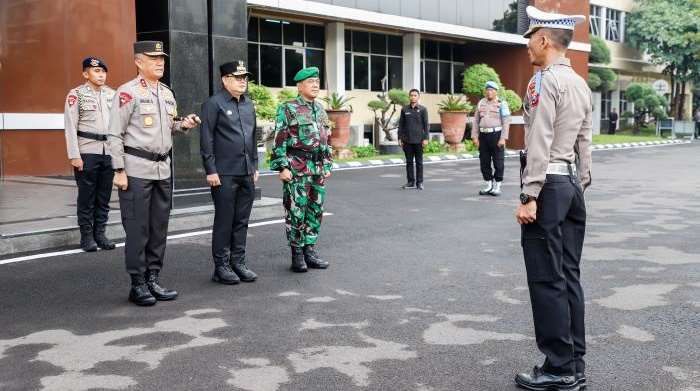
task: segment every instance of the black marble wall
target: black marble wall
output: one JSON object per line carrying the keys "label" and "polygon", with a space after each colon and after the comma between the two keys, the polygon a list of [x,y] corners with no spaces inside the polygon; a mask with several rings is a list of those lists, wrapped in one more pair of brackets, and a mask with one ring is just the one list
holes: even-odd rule
{"label": "black marble wall", "polygon": [[[137,40],[162,40],[169,56],[163,81],[171,87],[177,100],[179,114],[199,113],[202,104],[211,94],[219,89],[221,84],[218,66],[224,62],[236,60],[247,60],[247,0],[136,0]],[[206,182],[199,152],[199,130],[195,129],[186,135],[178,135],[174,140],[175,182],[176,192],[191,188],[206,187]]]}

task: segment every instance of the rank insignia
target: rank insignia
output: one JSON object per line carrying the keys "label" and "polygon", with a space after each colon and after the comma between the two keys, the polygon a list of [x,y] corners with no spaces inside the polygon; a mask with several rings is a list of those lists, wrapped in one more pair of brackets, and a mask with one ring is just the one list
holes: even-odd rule
{"label": "rank insignia", "polygon": [[125,92],[121,92],[120,91],[119,96],[120,107],[122,107],[128,103],[132,100],[132,96],[129,94]]}
{"label": "rank insignia", "polygon": [[147,88],[148,87],[146,81],[143,79],[140,80],[140,84],[143,88]]}

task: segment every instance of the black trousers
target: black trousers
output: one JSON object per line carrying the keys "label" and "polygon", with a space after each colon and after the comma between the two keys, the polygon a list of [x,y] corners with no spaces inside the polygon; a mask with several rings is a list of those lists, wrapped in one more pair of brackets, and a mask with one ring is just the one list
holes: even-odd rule
{"label": "black trousers", "polygon": [[[422,143],[404,143],[403,148],[405,155],[406,162],[407,182],[410,184],[423,184],[423,147]],[[415,162],[415,171],[414,168],[414,160]]]}
{"label": "black trousers", "polygon": [[114,174],[110,155],[92,154],[80,154],[83,161],[83,171],[74,170],[74,174],[78,189],[77,208],[78,225],[82,227],[86,226],[95,227],[105,226],[108,220],[109,206],[112,190],[112,183]]}
{"label": "black trousers", "polygon": [[215,207],[212,244],[212,255],[215,260],[239,260],[245,257],[246,242],[249,219],[255,196],[255,187],[252,175],[244,176],[220,176],[221,186],[213,187],[211,191]]}
{"label": "black trousers", "polygon": [[546,357],[544,365],[545,371],[556,374],[571,375],[575,372],[584,372],[585,366],[583,359],[585,349],[584,295],[580,282],[580,262],[585,233],[586,213],[583,192],[578,180],[569,176],[547,175],[546,182],[538,198],[537,218],[535,223],[522,225],[522,243],[533,314],[536,341],[539,349]]}
{"label": "black trousers", "polygon": [[479,133],[479,151],[481,171],[484,181],[490,181],[494,179],[498,182],[503,182],[504,171],[505,147],[499,147],[498,142],[501,136],[501,131],[488,133]]}
{"label": "black trousers", "polygon": [[614,122],[610,121],[609,124],[609,130],[608,134],[614,134],[616,133],[617,123],[618,122]]}
{"label": "black trousers", "polygon": [[172,183],[170,178],[163,180],[151,180],[133,177],[128,177],[128,186],[126,191],[119,190],[119,195],[122,223],[126,233],[125,250],[125,260],[127,272],[131,274],[143,274],[148,270],[158,270],[162,269],[165,252],[172,195],[171,190]]}

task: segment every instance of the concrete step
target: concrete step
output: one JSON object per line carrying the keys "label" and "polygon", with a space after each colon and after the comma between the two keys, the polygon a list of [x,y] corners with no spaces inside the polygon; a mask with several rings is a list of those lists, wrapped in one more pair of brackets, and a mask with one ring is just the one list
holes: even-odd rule
{"label": "concrete step", "polygon": [[[5,226],[0,236],[0,259],[24,253],[63,248],[78,248],[80,233],[74,217],[53,218],[49,224],[44,220],[34,220],[21,222],[13,227]],[[171,213],[168,229],[169,233],[195,230],[212,229],[214,213],[213,205],[208,205],[174,209]],[[256,221],[280,218],[284,216],[281,198],[262,197],[254,202],[250,222]],[[123,229],[118,211],[111,211],[107,227],[107,237],[117,241],[126,237]]]}

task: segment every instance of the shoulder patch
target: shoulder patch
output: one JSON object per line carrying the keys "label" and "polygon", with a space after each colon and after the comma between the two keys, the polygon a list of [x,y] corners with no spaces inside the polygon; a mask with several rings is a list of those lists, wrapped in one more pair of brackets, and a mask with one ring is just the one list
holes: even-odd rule
{"label": "shoulder patch", "polygon": [[541,90],[542,72],[538,71],[530,82],[527,89],[527,95],[528,103],[531,109],[535,108],[538,104]]}
{"label": "shoulder patch", "polygon": [[76,102],[77,100],[77,96],[73,94],[69,94],[67,98],[67,101],[68,105],[72,107]]}
{"label": "shoulder patch", "polygon": [[120,107],[122,107],[130,102],[133,98],[131,95],[125,92],[121,92],[120,91],[119,96]]}

